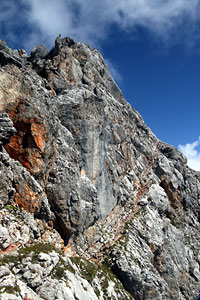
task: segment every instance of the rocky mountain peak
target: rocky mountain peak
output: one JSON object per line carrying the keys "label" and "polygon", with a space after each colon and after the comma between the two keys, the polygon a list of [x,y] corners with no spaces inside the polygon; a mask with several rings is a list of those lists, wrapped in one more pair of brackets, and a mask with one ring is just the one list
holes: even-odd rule
{"label": "rocky mountain peak", "polygon": [[174,147],[158,140],[144,122],[141,116],[125,100],[119,88],[112,78],[100,53],[86,45],[58,36],[53,47],[49,52],[43,45],[34,48],[29,56],[22,50],[10,50],[2,40],[0,44],[0,175],[0,256],[0,299],[93,299],[127,299],[188,300],[198,295],[200,275],[199,229],[200,213],[200,173],[188,168],[185,157]]}
{"label": "rocky mountain peak", "polygon": [[55,41],[54,47],[48,52],[44,45],[34,47],[28,60],[32,65],[33,69],[41,76],[46,79],[51,88],[58,94],[64,90],[77,85],[86,85],[92,91],[98,94],[97,88],[107,89],[118,101],[124,99],[120,90],[109,73],[108,69],[104,62],[102,57],[96,49],[92,49],[90,46],[80,43],[75,43],[70,37],[62,38],[58,36]]}

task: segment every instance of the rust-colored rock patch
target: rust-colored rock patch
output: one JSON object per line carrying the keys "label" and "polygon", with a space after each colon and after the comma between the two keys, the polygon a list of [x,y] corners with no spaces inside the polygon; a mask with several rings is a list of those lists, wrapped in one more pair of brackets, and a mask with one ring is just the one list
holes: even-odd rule
{"label": "rust-colored rock patch", "polygon": [[33,120],[14,121],[15,128],[17,129],[16,135],[12,137],[10,143],[6,147],[7,152],[9,153],[12,158],[19,161],[32,175],[36,175],[42,171],[44,167],[44,163],[42,158],[42,154],[44,153],[46,142],[47,130],[45,126],[41,121],[36,119],[31,119]]}
{"label": "rust-colored rock patch", "polygon": [[15,188],[16,188],[16,192],[14,200],[15,204],[24,209],[25,211],[30,212],[36,212],[40,210],[40,196],[38,193],[38,192],[33,191],[33,189],[25,182],[24,181],[23,185],[16,185]]}

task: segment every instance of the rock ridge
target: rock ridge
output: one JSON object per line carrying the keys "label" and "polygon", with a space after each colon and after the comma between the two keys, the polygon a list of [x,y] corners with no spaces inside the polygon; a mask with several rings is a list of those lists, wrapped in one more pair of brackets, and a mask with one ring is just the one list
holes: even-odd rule
{"label": "rock ridge", "polygon": [[187,300],[191,299],[199,295],[200,265],[199,233],[200,209],[200,173],[189,168],[183,154],[172,146],[158,140],[144,122],[142,118],[125,99],[112,77],[100,53],[87,45],[59,36],[55,42],[55,46],[49,51],[42,45],[33,48],[29,57],[24,50],[13,50],[8,48],[4,41],[0,42],[0,201],[0,262],[2,266],[0,273],[0,299],[73,299],[84,299]]}

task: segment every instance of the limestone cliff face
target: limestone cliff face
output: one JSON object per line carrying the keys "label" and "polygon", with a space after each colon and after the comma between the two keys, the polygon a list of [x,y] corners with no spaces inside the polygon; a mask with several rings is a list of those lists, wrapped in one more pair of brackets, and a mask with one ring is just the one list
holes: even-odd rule
{"label": "limestone cliff face", "polygon": [[[49,299],[105,299],[188,300],[198,295],[200,275],[199,229],[200,211],[200,173],[187,168],[185,157],[176,149],[160,141],[156,137],[144,123],[142,118],[125,100],[98,51],[80,43],[76,43],[71,39],[58,37],[52,50],[48,52],[44,46],[34,47],[29,58],[24,50],[10,50],[2,40],[0,46],[0,179],[0,252],[2,256],[1,262],[5,271],[0,279],[0,299],[9,299],[8,287],[18,286],[11,299],[41,299],[45,297]],[[37,243],[48,243],[63,251],[64,256],[52,249],[48,251],[43,248],[35,257]],[[18,255],[27,248],[27,256],[18,263],[8,264],[7,255]],[[10,282],[5,289],[5,282],[9,276]],[[33,257],[37,262],[37,268],[33,266]],[[49,290],[48,286],[56,286],[53,290]],[[82,290],[79,283],[83,279]],[[31,252],[31,246],[36,248]]]}

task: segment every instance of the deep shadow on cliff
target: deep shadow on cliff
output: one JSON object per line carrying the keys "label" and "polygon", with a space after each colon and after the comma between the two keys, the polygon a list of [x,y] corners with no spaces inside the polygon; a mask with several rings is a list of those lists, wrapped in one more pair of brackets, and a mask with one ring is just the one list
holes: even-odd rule
{"label": "deep shadow on cliff", "polygon": [[0,299],[62,299],[79,300],[92,299],[179,300],[191,300],[199,294],[200,266],[200,205],[200,173],[192,170],[187,166],[186,158],[175,148],[158,140],[144,122],[141,116],[125,100],[98,51],[71,39],[58,37],[51,51],[42,46],[35,47],[29,56],[22,50],[10,50],[2,40],[0,44],[0,183],[0,262],[2,266],[0,273]]}

